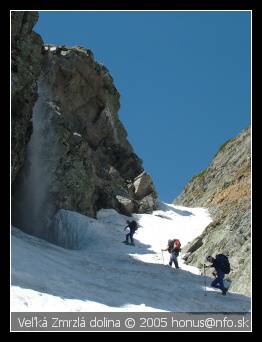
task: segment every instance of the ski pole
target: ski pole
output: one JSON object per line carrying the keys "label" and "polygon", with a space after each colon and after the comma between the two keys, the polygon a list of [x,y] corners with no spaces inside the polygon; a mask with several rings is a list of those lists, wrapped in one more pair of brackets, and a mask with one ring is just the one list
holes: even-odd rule
{"label": "ski pole", "polygon": [[206,297],[206,266],[204,263],[204,294]]}
{"label": "ski pole", "polygon": [[161,250],[163,262],[164,265],[164,262],[163,251]]}

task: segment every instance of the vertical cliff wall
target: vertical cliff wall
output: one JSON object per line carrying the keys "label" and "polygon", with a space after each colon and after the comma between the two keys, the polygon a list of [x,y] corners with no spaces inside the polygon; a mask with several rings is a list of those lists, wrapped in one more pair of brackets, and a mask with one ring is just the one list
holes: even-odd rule
{"label": "vertical cliff wall", "polygon": [[[33,70],[32,74],[37,75],[37,85],[34,81],[34,100],[33,115],[28,115],[23,118],[23,125],[17,123],[20,111],[16,101],[12,102],[12,116],[13,134],[27,136],[24,140],[23,151],[24,157],[19,159],[20,151],[16,148],[17,144],[12,143],[12,157],[16,166],[19,162],[19,171],[13,174],[12,218],[14,224],[30,233],[44,237],[55,213],[60,209],[67,209],[94,217],[100,208],[113,208],[122,213],[129,215],[135,212],[150,212],[156,208],[156,193],[151,178],[144,170],[141,159],[136,155],[127,138],[127,133],[118,117],[120,95],[114,85],[113,79],[106,67],[96,62],[91,51],[80,46],[70,47],[64,46],[44,45],[38,50],[41,61],[37,66],[32,65]],[[19,98],[20,103],[26,103],[31,87],[25,87]],[[16,35],[20,41],[29,40],[28,33],[23,36]],[[27,67],[22,61],[21,74],[26,73]],[[12,24],[16,27],[15,23],[21,16],[14,15]],[[24,24],[30,16],[23,14]],[[17,59],[21,58],[18,52]]]}
{"label": "vertical cliff wall", "polygon": [[32,117],[33,107],[37,99],[37,80],[41,71],[42,56],[41,52],[43,43],[41,37],[32,30],[38,18],[38,12],[25,12],[11,11],[11,94],[12,98],[11,117],[11,140],[12,146],[11,171],[12,182],[14,181],[21,167],[24,163],[26,147],[29,141],[32,131]]}

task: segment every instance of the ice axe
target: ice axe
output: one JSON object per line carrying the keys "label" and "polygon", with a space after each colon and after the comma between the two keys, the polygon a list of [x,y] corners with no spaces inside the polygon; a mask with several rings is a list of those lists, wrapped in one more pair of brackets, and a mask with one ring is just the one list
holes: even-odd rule
{"label": "ice axe", "polygon": [[206,296],[207,295],[206,290],[206,266],[204,263],[204,295]]}

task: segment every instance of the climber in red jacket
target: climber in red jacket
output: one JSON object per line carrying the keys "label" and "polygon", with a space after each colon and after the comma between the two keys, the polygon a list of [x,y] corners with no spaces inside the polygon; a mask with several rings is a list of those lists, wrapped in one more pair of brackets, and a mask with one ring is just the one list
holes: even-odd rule
{"label": "climber in red jacket", "polygon": [[166,249],[162,249],[162,251],[167,251],[170,253],[170,257],[169,266],[173,267],[172,266],[173,261],[177,270],[179,267],[177,259],[178,256],[180,251],[181,251],[181,244],[179,240],[177,239],[170,240],[172,239],[168,240],[168,245]]}

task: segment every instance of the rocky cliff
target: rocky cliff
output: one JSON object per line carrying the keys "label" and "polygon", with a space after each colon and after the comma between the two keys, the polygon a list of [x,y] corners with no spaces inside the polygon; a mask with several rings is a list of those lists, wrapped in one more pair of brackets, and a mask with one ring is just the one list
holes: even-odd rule
{"label": "rocky cliff", "polygon": [[[21,108],[31,95],[31,87],[25,86],[19,97],[20,106],[12,102],[12,122],[14,135],[23,135],[26,148],[25,158],[19,157],[23,147],[16,149],[17,144],[12,143],[12,159],[15,165],[19,164],[20,173],[13,173],[13,223],[27,231],[40,236],[45,234],[46,227],[51,225],[54,214],[61,208],[70,210],[94,217],[100,208],[113,208],[122,213],[129,215],[135,212],[150,212],[155,209],[157,196],[151,178],[144,170],[141,159],[135,154],[127,138],[127,133],[117,115],[120,105],[120,95],[114,85],[113,79],[106,67],[96,62],[91,50],[78,46],[72,47],[64,46],[44,45],[37,48],[37,66],[30,60],[31,74],[35,76],[33,97],[35,101],[29,101],[28,106],[33,113],[32,121],[30,114],[23,116],[22,123],[17,123]],[[16,54],[16,59],[21,61],[20,78],[26,80],[28,65],[22,60],[24,41],[29,51],[34,51],[35,41],[29,37],[36,35],[30,30],[22,34],[19,30],[16,36],[22,48]],[[38,15],[14,14],[12,24],[15,30],[22,15],[24,24],[31,29]],[[37,36],[37,43],[41,45],[41,39]],[[27,19],[32,17],[33,21],[29,23]]]}
{"label": "rocky cliff", "polygon": [[43,43],[39,35],[32,31],[33,27],[38,20],[38,16],[37,12],[22,12],[11,11],[11,18],[11,91],[12,103],[11,112],[12,118],[11,122],[12,156],[11,162],[12,172],[12,182],[14,181],[21,167],[24,163],[26,147],[30,138],[32,130],[32,117],[33,107],[37,97],[37,80],[41,70],[41,64],[42,56],[41,52]]}
{"label": "rocky cliff", "polygon": [[236,137],[228,141],[222,145],[208,168],[192,178],[186,186],[182,193],[177,197],[174,203],[193,207],[207,207],[212,215],[213,221],[204,231],[201,235],[184,248],[183,253],[189,255],[187,262],[202,269],[206,255],[214,255],[225,250],[229,251],[229,257],[233,271],[226,277],[233,282],[230,289],[250,296],[251,258],[251,147],[250,128],[247,128]]}

